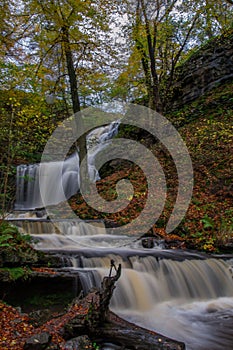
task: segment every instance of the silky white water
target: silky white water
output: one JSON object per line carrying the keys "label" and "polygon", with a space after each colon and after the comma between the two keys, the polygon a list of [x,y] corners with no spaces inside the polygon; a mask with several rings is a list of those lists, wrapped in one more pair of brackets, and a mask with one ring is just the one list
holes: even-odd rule
{"label": "silky white water", "polygon": [[[17,174],[16,195],[15,210],[29,210],[44,207],[44,202],[48,205],[54,205],[66,200],[78,192],[80,187],[79,166],[79,158],[78,153],[74,153],[73,155],[64,160],[37,164],[23,165],[17,166]],[[106,141],[111,139],[118,131],[119,122],[115,121],[107,126],[99,128],[91,132],[87,137],[88,153],[88,169],[90,180],[93,182],[100,178],[97,170],[95,167],[95,157],[97,153],[107,145]]]}
{"label": "silky white water", "polygon": [[188,350],[233,350],[233,332],[232,328],[233,320],[233,297],[224,297],[209,300],[172,300],[151,305],[149,310],[135,310],[129,313],[128,310],[123,310],[113,309],[121,316],[132,322],[170,337],[184,342]]}
{"label": "silky white water", "polygon": [[111,306],[112,310],[125,319],[185,343],[188,350],[217,350],[224,349],[229,350],[233,349],[233,282],[230,264],[220,259],[174,261],[169,259],[159,259],[149,255],[145,257],[133,256],[125,262],[117,255],[112,254],[107,257],[83,258],[82,265],[95,270],[82,275],[83,283],[87,289],[94,285],[98,286],[101,280],[109,271],[104,266],[108,265],[111,258],[118,262],[122,262],[124,268],[120,279],[117,284]]}
{"label": "silky white water", "polygon": [[100,286],[103,277],[109,274],[110,263],[113,259],[116,265],[122,264],[122,275],[117,283],[111,303],[111,307],[113,311],[128,320],[167,336],[185,342],[187,350],[233,350],[233,279],[232,271],[233,259],[224,260],[219,258],[204,258],[201,254],[175,250],[164,250],[161,245],[151,249],[144,249],[140,240],[127,236],[116,236],[112,234],[103,234],[103,222],[99,221],[93,222],[93,228],[88,230],[85,224],[81,221],[71,221],[67,220],[59,222],[54,225],[46,220],[24,220],[20,219],[13,222],[25,233],[31,233],[35,240],[35,248],[46,251],[51,250],[62,255],[69,260],[72,270],[79,274],[84,292],[88,293],[91,288]]}

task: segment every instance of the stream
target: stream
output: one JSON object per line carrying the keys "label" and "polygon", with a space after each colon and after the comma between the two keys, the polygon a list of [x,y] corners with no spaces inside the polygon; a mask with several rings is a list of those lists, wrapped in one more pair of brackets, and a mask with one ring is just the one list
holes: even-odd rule
{"label": "stream", "polygon": [[188,350],[231,350],[233,346],[233,274],[233,257],[227,259],[222,256],[207,258],[203,255],[198,253],[178,250],[167,250],[163,248],[163,243],[159,242],[153,249],[147,249],[142,247],[141,241],[126,235],[118,236],[103,233],[104,224],[100,221],[92,222],[92,229],[87,232],[85,222],[64,220],[55,225],[46,219],[21,218],[15,219],[9,218],[22,232],[31,234],[35,240],[34,244],[36,249],[58,253],[69,260],[72,272],[77,271],[80,277],[84,293],[88,293],[91,288],[100,286],[102,278],[109,273],[110,262],[112,258],[117,266],[120,262],[123,268],[121,277],[117,284],[111,303],[111,309],[120,316],[134,323],[185,343]]}
{"label": "stream", "polygon": [[[79,171],[77,167],[77,153],[66,159],[64,163],[54,162],[47,163],[47,173],[39,187],[38,178],[39,164],[18,166],[16,210],[23,210],[9,215],[8,219],[24,233],[28,233],[33,237],[35,248],[47,252],[55,252],[65,257],[64,261],[69,261],[70,269],[79,275],[84,293],[88,293],[91,288],[100,286],[103,277],[109,274],[110,263],[113,259],[116,265],[122,263],[122,274],[117,283],[111,303],[111,309],[120,316],[134,323],[185,343],[188,350],[233,350],[233,256],[226,257],[222,256],[209,257],[198,253],[179,250],[166,250],[163,241],[157,241],[153,248],[149,249],[143,247],[140,239],[125,234],[117,235],[106,229],[102,221],[94,220],[88,223],[78,220],[54,220],[50,223],[44,211],[25,211],[43,207],[40,196],[40,189],[44,190],[47,204],[56,204],[67,198],[77,192],[79,185]],[[117,131],[119,123],[114,122],[107,127],[99,129],[90,135],[89,140],[97,140],[97,148],[104,147],[101,141],[110,139]],[[89,174],[93,181],[98,178],[98,174],[94,168],[93,158],[97,149],[89,153]],[[60,175],[62,167],[62,179],[56,179],[56,174]],[[106,350],[112,347],[105,347]]]}

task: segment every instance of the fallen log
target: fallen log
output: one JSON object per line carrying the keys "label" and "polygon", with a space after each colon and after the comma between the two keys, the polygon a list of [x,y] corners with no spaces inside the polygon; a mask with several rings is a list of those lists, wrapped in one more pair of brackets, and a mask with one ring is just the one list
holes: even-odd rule
{"label": "fallen log", "polygon": [[98,343],[109,342],[114,343],[120,345],[124,349],[146,350],[150,349],[151,350],[161,349],[166,350],[185,350],[185,344],[164,336],[158,333],[146,329],[129,322],[125,320],[110,312],[109,315],[109,322],[99,329],[95,334],[95,342]]}

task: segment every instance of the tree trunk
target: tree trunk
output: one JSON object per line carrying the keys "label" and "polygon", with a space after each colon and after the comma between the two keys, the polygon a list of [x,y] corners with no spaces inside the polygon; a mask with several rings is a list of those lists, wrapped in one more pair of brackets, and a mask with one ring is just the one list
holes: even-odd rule
{"label": "tree trunk", "polygon": [[153,109],[160,113],[164,112],[160,96],[158,76],[156,69],[155,53],[156,31],[155,29],[154,38],[152,34],[151,35],[150,24],[147,15],[144,0],[138,0],[137,8],[136,21],[136,27],[138,27],[141,22],[140,15],[140,5],[145,22],[146,38],[147,41],[148,55],[145,51],[142,44],[140,44],[140,40],[137,36],[140,33],[137,33],[135,38],[137,50],[140,52],[142,65],[144,71],[145,79],[148,95],[149,104],[149,108]]}
{"label": "tree trunk", "polygon": [[[75,70],[73,58],[69,38],[69,28],[65,24],[62,28],[62,37],[64,46],[64,50],[66,59],[66,63],[68,72],[70,87],[71,92],[72,106],[74,114],[79,113],[79,115],[75,116],[75,121],[77,121],[77,130],[83,130],[82,121],[80,102],[78,91],[78,87],[77,76]],[[87,157],[86,159],[87,153],[86,134],[83,132],[77,143],[77,146],[79,150],[79,164],[83,163],[83,167],[80,166],[80,182],[85,181],[88,177],[88,172]]]}

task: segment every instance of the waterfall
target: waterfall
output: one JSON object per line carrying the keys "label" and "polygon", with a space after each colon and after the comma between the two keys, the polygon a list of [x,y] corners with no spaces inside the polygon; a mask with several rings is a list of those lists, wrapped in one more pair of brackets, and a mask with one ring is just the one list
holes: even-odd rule
{"label": "waterfall", "polygon": [[111,258],[117,263],[121,263],[123,267],[121,276],[117,283],[111,303],[111,309],[122,317],[139,325],[184,342],[187,350],[231,350],[233,346],[233,331],[232,327],[233,315],[233,283],[230,263],[220,259],[185,259],[180,261],[152,256],[140,256],[135,251],[135,255],[126,258],[113,253],[103,257],[91,257],[84,256],[73,261],[75,267],[79,272],[85,294],[92,286],[99,287],[103,277],[108,274]]}
{"label": "waterfall", "polygon": [[76,249],[85,246],[90,246],[91,242],[95,245],[98,238],[104,242],[103,235],[105,228],[103,221],[99,220],[91,220],[89,225],[88,221],[76,220],[56,220],[52,221],[45,219],[14,219],[11,218],[7,220],[16,226],[17,226],[22,234],[29,234],[33,239],[34,245],[36,249],[50,250],[57,249]]}
{"label": "waterfall", "polygon": [[162,302],[173,299],[181,299],[185,300],[194,299],[211,299],[226,296],[233,297],[233,284],[229,266],[227,263],[220,259],[208,259],[204,260],[196,259],[186,259],[182,261],[160,258],[153,256],[132,256],[125,260],[119,255],[113,253],[103,257],[87,257],[83,256],[79,258],[78,263],[72,262],[77,269],[81,263],[82,267],[97,271],[99,278],[94,280],[98,283],[106,275],[109,268],[111,259],[117,264],[121,263],[123,268],[122,276],[118,282],[117,288],[113,298],[113,305],[119,309],[131,308],[146,311],[140,306],[145,304],[149,308],[153,303]]}
{"label": "waterfall", "polygon": [[233,313],[233,287],[232,270],[233,259],[213,258],[198,253],[179,250],[165,250],[157,246],[152,249],[143,248],[141,241],[132,236],[108,234],[104,232],[104,225],[102,221],[91,222],[92,226],[77,220],[61,220],[53,223],[45,219],[38,220],[21,218],[17,219],[10,218],[11,222],[18,226],[23,233],[30,233],[35,241],[35,248],[45,251],[49,250],[60,255],[67,264],[73,273],[77,273],[82,284],[82,288],[85,294],[93,287],[99,287],[104,276],[108,275],[111,261],[122,265],[122,274],[116,285],[111,303],[111,309],[120,316],[132,322],[170,337],[185,342],[187,350],[231,350],[233,346],[233,331],[232,327]]}
{"label": "waterfall", "polygon": [[[45,211],[40,214],[35,213],[31,215],[20,214],[18,218],[8,217],[10,221],[20,229],[22,233],[30,233],[33,238],[35,248],[44,251],[54,251],[64,257],[64,261],[69,261],[70,270],[79,275],[85,295],[93,287],[99,287],[104,276],[108,275],[111,261],[122,265],[122,274],[116,285],[111,303],[111,309],[116,313],[132,322],[170,337],[185,342],[187,350],[233,350],[233,288],[232,269],[233,259],[213,258],[196,253],[176,250],[164,250],[160,244],[151,249],[143,248],[141,240],[129,235],[116,235],[106,232],[102,221],[94,220],[89,224],[80,220],[47,220]],[[63,162],[49,162],[43,164],[44,180],[39,184],[38,176],[40,168],[39,164],[19,166],[17,170],[17,197],[15,207],[19,210],[33,209],[43,207],[40,191],[46,196],[47,204],[56,204],[77,193],[79,186],[78,154],[74,154]],[[116,133],[119,123],[115,122],[108,126],[92,131],[87,138],[89,175],[94,182],[98,177],[98,172],[95,168],[95,156],[105,145],[104,143]]]}
{"label": "waterfall", "polygon": [[[42,192],[48,206],[49,205],[57,204],[69,198],[73,195],[77,193],[80,187],[79,172],[79,157],[77,153],[75,153],[63,161],[50,162],[39,164],[21,165],[17,167],[16,188],[16,195],[15,210],[30,210],[44,207],[41,195]],[[99,128],[91,132],[87,137],[88,157],[88,169],[90,180],[95,181],[99,179],[99,174],[95,167],[95,155],[105,146],[104,143],[115,135],[118,131],[119,121],[116,121],[107,126]],[[43,177],[39,185],[39,174]]]}
{"label": "waterfall", "polygon": [[[79,171],[78,166],[79,162],[77,153],[62,162],[48,162],[45,167],[41,167],[41,164],[25,165],[21,165],[17,167],[17,185],[15,209],[18,210],[27,210],[44,207],[41,195],[42,190],[48,204],[57,204],[76,193],[79,189]],[[39,175],[40,169],[43,169],[43,182],[39,185]],[[60,175],[62,168],[62,178]]]}

